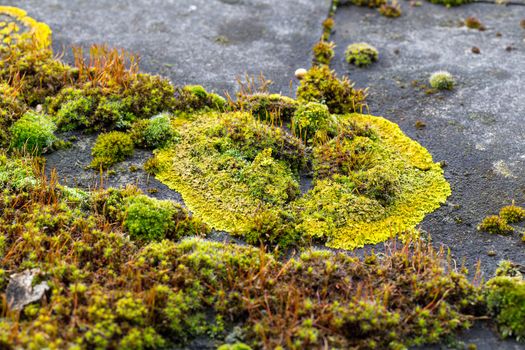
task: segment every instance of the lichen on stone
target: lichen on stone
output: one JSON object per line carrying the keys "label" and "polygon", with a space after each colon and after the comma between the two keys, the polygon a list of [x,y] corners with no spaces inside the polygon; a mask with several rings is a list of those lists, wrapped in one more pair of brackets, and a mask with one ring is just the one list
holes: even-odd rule
{"label": "lichen on stone", "polygon": [[[426,214],[436,209],[450,195],[450,187],[443,177],[441,168],[424,148],[404,135],[396,125],[382,118],[355,114],[331,117],[339,123],[323,141],[315,145],[311,156],[305,154],[304,140],[278,127],[266,125],[247,113],[215,114],[200,115],[179,129],[180,141],[169,148],[158,152],[155,157],[161,165],[157,178],[182,194],[185,202],[195,215],[214,228],[243,236],[249,232],[256,213],[287,211],[292,218],[291,229],[296,231],[290,237],[324,241],[329,247],[349,249],[384,241],[393,236],[412,231]],[[309,162],[313,162],[315,171],[313,188],[301,197],[296,196],[300,178],[307,171]]]}

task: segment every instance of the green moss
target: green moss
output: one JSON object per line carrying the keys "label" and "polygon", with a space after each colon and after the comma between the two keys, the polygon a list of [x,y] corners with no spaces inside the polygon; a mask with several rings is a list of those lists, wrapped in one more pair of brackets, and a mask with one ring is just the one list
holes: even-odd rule
{"label": "green moss", "polygon": [[257,93],[258,94],[243,95],[239,95],[234,108],[239,111],[251,112],[253,116],[262,121],[266,121],[273,125],[280,125],[291,120],[294,113],[298,105],[294,99],[277,94]]}
{"label": "green moss", "polygon": [[486,287],[486,291],[487,305],[498,326],[499,333],[505,338],[514,337],[520,340],[525,340],[525,282],[521,276],[514,277],[502,275],[494,278],[488,281]]}
{"label": "green moss", "polygon": [[54,135],[56,128],[55,124],[45,115],[32,112],[26,112],[21,118],[12,125],[10,129],[11,139],[10,147],[15,149],[22,150],[26,150],[31,153],[41,154],[50,149],[53,144],[57,139]]}
{"label": "green moss", "polygon": [[[397,348],[438,341],[469,325],[470,314],[479,304],[480,290],[471,284],[463,273],[456,272],[447,260],[430,246],[415,242],[398,249],[391,249],[380,255],[370,255],[362,259],[328,251],[307,251],[286,261],[280,261],[264,251],[249,246],[206,241],[198,238],[186,239],[178,243],[168,240],[146,244],[129,241],[119,221],[111,219],[111,207],[127,207],[137,196],[137,189],[99,191],[88,194],[92,199],[84,209],[58,189],[39,182],[36,187],[18,191],[5,187],[2,192],[0,230],[6,235],[5,248],[10,257],[0,261],[0,280],[4,271],[22,270],[30,266],[39,268],[52,289],[47,303],[27,309],[26,315],[15,322],[8,318],[0,318],[0,344],[9,348],[54,348],[95,349],[120,348],[129,349],[179,348],[195,338],[212,337],[222,344],[233,324],[242,327],[242,341],[256,348],[319,348],[327,345],[336,348],[364,348],[374,343],[377,348]],[[441,300],[436,308],[425,308],[436,300]],[[5,315],[9,310],[3,305],[0,312]],[[363,292],[363,287],[373,285],[373,289]]]}
{"label": "green moss", "polygon": [[512,205],[506,206],[502,208],[501,209],[499,213],[500,217],[505,220],[509,223],[517,223],[522,222],[525,218],[525,208],[520,207],[513,204]]}
{"label": "green moss", "polygon": [[171,125],[170,115],[166,114],[160,114],[150,119],[148,127],[144,130],[144,138],[147,145],[152,148],[158,148],[164,146],[174,135]]}
{"label": "green moss", "polygon": [[156,332],[152,327],[148,327],[144,329],[137,328],[133,328],[127,332],[127,333],[118,344],[118,349],[129,350],[141,350],[154,349],[165,348],[167,342],[159,335]]}
{"label": "green moss", "polygon": [[15,191],[26,190],[37,184],[37,180],[34,173],[31,160],[29,159],[24,159],[13,157],[8,157],[2,150],[0,153],[0,189],[14,190]]}
{"label": "green moss", "polygon": [[297,136],[303,140],[310,140],[314,142],[321,142],[326,141],[329,137],[333,137],[337,132],[337,119],[331,115],[326,105],[315,102],[311,102],[298,107],[292,119],[291,127],[295,134]]}
{"label": "green moss", "polygon": [[208,93],[201,85],[189,85],[182,88],[178,88],[176,91],[176,101],[174,105],[174,109],[177,110],[190,112],[202,110],[213,110],[224,111],[227,107],[227,103],[225,99],[218,95],[213,93]]}
{"label": "green moss", "polygon": [[368,66],[374,62],[378,60],[379,54],[376,48],[366,43],[355,43],[348,46],[345,52],[345,58],[348,63],[353,64],[359,67],[364,67]]}
{"label": "green moss", "polygon": [[144,195],[129,197],[125,206],[125,215],[124,226],[130,234],[131,238],[144,241],[161,240],[167,237],[174,239],[178,239],[184,236],[190,236],[208,233],[207,228],[199,221],[190,218],[188,213],[180,206],[170,201],[157,200]]}
{"label": "green moss", "polygon": [[10,140],[9,130],[13,123],[19,119],[24,113],[27,107],[16,97],[17,95],[16,90],[6,83],[0,82],[0,147],[8,147]]}
{"label": "green moss", "polygon": [[351,0],[351,3],[357,6],[360,6],[372,8],[377,8],[386,3],[386,0]]}
{"label": "green moss", "polygon": [[158,114],[172,110],[176,102],[175,97],[175,89],[168,79],[162,77],[139,73],[133,78],[131,85],[124,90],[121,95],[123,99],[128,99],[130,102],[130,113],[139,118],[146,119]]}
{"label": "green moss", "polygon": [[432,88],[440,90],[452,90],[455,84],[455,80],[453,76],[449,73],[445,71],[439,71],[432,74],[429,79],[429,82],[432,87]]}
{"label": "green moss", "polygon": [[297,198],[299,194],[299,185],[290,168],[286,163],[277,160],[272,157],[272,149],[268,148],[263,150],[255,157],[253,161],[244,168],[239,174],[239,180],[249,188],[249,195],[254,198],[270,205],[283,205]]}
{"label": "green moss", "polygon": [[309,237],[303,237],[302,233],[297,226],[297,220],[298,214],[290,210],[275,208],[265,209],[258,209],[253,213],[251,213],[250,220],[247,225],[242,231],[243,238],[249,244],[258,246],[262,244],[268,245],[272,247],[279,247],[284,250],[298,246],[304,246],[309,241]]}
{"label": "green moss", "polygon": [[473,1],[471,0],[427,0],[434,4],[438,4],[443,5],[447,7],[451,7],[458,6],[465,4],[471,3]]}
{"label": "green moss", "polygon": [[56,111],[55,117],[54,118],[59,128],[63,131],[73,130],[78,128],[89,127],[92,125],[90,118],[93,113],[98,98],[86,94],[83,90],[69,88],[61,91],[58,96],[52,99],[48,99],[46,103],[48,106],[48,111],[52,113]]}
{"label": "green moss", "polygon": [[402,13],[400,5],[395,1],[390,4],[384,4],[379,7],[379,13],[385,17],[394,18],[400,17]]}
{"label": "green moss", "polygon": [[13,19],[7,23],[15,23],[14,27],[24,30],[8,32],[0,44],[0,79],[16,87],[21,101],[32,106],[43,103],[46,96],[52,95],[59,91],[71,78],[71,71],[69,67],[54,59],[51,47],[51,30],[46,24],[37,22],[26,15],[24,11],[18,9],[2,6],[0,10],[8,17]]}
{"label": "green moss", "polygon": [[142,325],[146,322],[147,310],[146,306],[144,305],[144,301],[136,298],[134,298],[132,294],[128,292],[128,293],[117,301],[115,306],[116,316],[125,321],[130,322],[137,325]]}
{"label": "green moss", "polygon": [[335,22],[332,16],[334,15],[332,14],[330,14],[330,15],[327,19],[323,21],[323,33],[321,39],[324,41],[329,41]]}
{"label": "green moss", "polygon": [[[292,148],[280,146],[284,129],[266,126],[248,114],[203,115],[194,122],[188,122],[179,128],[180,141],[171,148],[158,152],[157,159],[161,165],[157,178],[181,193],[190,210],[212,227],[242,235],[254,243],[266,237],[266,243],[285,242],[288,246],[294,238],[297,242],[319,239],[331,247],[349,249],[386,240],[393,235],[410,231],[422,220],[425,214],[437,208],[450,193],[450,187],[443,178],[440,166],[434,163],[426,150],[405,136],[396,125],[381,118],[354,114],[339,117],[339,136],[315,147],[311,160],[316,170],[313,189],[300,198],[289,194],[296,192],[297,184],[291,175],[302,168],[290,154],[301,151],[304,146]],[[247,135],[258,142],[247,144]],[[271,154],[264,146],[273,144]],[[282,150],[289,152],[285,157]],[[258,234],[257,229],[265,233]],[[276,224],[269,224],[274,219]]]}
{"label": "green moss", "polygon": [[[31,28],[28,35],[14,36],[8,56],[2,56],[0,81],[13,83],[5,68],[28,64],[21,70],[29,83],[14,97],[15,85],[6,90],[24,110],[49,97],[48,112],[54,119],[61,109],[61,128],[98,129],[133,128],[133,144],[135,131],[141,135],[153,124],[149,118],[163,111],[174,111],[174,116],[159,120],[148,143],[159,145],[170,123],[180,133],[148,165],[167,181],[180,187],[187,202],[196,208],[194,218],[176,204],[143,196],[134,186],[90,192],[61,186],[54,177],[46,180],[40,160],[0,153],[0,255],[0,294],[5,293],[8,273],[34,268],[41,270],[37,281],[45,280],[51,289],[44,302],[28,306],[17,316],[6,303],[0,303],[0,328],[0,347],[8,349],[137,349],[182,348],[195,339],[209,338],[222,345],[234,325],[242,331],[234,338],[258,349],[376,348],[400,349],[448,338],[475,319],[481,298],[480,289],[469,282],[465,271],[457,272],[445,255],[416,240],[361,259],[328,251],[308,250],[283,262],[262,248],[206,241],[195,237],[176,242],[183,235],[204,235],[208,230],[196,217],[229,225],[249,243],[286,247],[317,241],[343,249],[381,241],[392,233],[408,232],[428,212],[437,207],[450,191],[439,167],[421,146],[407,138],[396,125],[380,118],[344,113],[363,101],[364,93],[355,91],[347,80],[339,80],[330,71],[317,70],[319,81],[311,78],[300,103],[282,97],[263,95],[253,99],[253,106],[236,113],[208,113],[216,109],[238,108],[234,104],[219,106],[224,100],[199,88],[187,88],[183,99],[167,80],[130,71],[121,77],[122,62],[104,68],[72,69],[55,60],[50,49],[50,33],[25,17],[24,11],[8,10],[23,21],[19,28]],[[310,102],[328,105],[329,115],[321,104],[300,111],[314,131],[324,130],[326,116],[337,121],[337,128],[331,129],[320,142],[309,143],[293,135],[289,125],[297,108]],[[99,155],[113,161],[130,153],[134,145],[117,134],[115,142],[99,143]],[[313,188],[300,197],[297,184],[303,175],[314,176]],[[22,115],[12,109],[6,120],[9,127]],[[97,59],[119,53],[98,47]],[[97,75],[90,81],[87,72]],[[85,101],[75,105],[76,97]]]}
{"label": "green moss", "polygon": [[133,154],[134,149],[134,145],[133,141],[129,135],[122,132],[115,131],[107,133],[100,134],[97,139],[93,147],[92,152],[93,159],[90,166],[95,169],[101,168],[106,169],[112,165],[122,161]]}
{"label": "green moss", "polygon": [[145,148],[154,149],[163,147],[171,140],[175,137],[175,132],[171,125],[171,118],[169,114],[165,113],[153,117],[148,120],[140,120],[134,123],[132,127],[131,134],[136,145]]}
{"label": "green moss", "polygon": [[[48,112],[53,115],[59,128],[63,131],[82,129],[94,130],[118,128],[123,129],[129,128],[134,121],[138,118],[134,110],[132,97],[122,97],[129,93],[129,89],[125,94],[108,94],[102,89],[88,86],[81,89],[75,88],[66,88],[61,90],[57,96],[46,99],[46,107]],[[143,119],[144,115],[138,115]]]}
{"label": "green moss", "polygon": [[321,40],[313,47],[314,60],[316,64],[325,65],[329,65],[335,54],[334,49],[336,45],[332,42],[328,42]]}
{"label": "green moss", "polygon": [[131,111],[131,98],[122,99],[117,96],[113,97],[102,97],[98,103],[96,110],[94,111],[92,124],[97,129],[101,127],[115,127],[119,129],[125,129],[129,128],[136,117]]}
{"label": "green moss", "polygon": [[495,272],[496,277],[497,276],[502,276],[519,278],[523,277],[523,275],[520,270],[520,265],[519,265],[507,260],[503,260],[498,263],[498,267]]}
{"label": "green moss", "polygon": [[331,113],[336,114],[342,114],[352,112],[361,112],[365,105],[365,91],[354,89],[353,84],[346,78],[339,79],[333,70],[332,72],[328,66],[322,66],[315,66],[310,69],[302,80],[297,92],[297,96],[298,102],[302,104],[310,102],[314,102],[323,103],[327,105]]}
{"label": "green moss", "polygon": [[508,225],[507,221],[503,218],[496,215],[492,215],[483,219],[483,221],[478,225],[477,230],[487,232],[491,234],[502,234],[504,235],[512,233],[514,230],[512,226]]}
{"label": "green moss", "polygon": [[251,350],[253,349],[249,346],[243,343],[236,343],[232,344],[225,344],[220,346],[217,350]]}
{"label": "green moss", "polygon": [[374,162],[378,162],[380,159],[378,152],[379,150],[373,139],[362,134],[357,134],[351,138],[337,138],[318,146],[314,149],[313,160],[313,169],[317,178],[324,178],[333,176],[339,174],[348,174],[352,172],[372,167]]}
{"label": "green moss", "polygon": [[485,29],[483,25],[479,19],[476,17],[470,16],[465,19],[464,23],[467,28],[472,29],[484,30]]}

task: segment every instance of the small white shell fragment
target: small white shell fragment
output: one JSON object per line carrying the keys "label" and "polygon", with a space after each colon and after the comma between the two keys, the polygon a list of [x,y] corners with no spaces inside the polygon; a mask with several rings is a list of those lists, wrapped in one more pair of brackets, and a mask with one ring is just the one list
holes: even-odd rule
{"label": "small white shell fragment", "polygon": [[307,72],[307,70],[303,68],[300,68],[295,71],[295,77],[300,80],[302,80],[306,74]]}

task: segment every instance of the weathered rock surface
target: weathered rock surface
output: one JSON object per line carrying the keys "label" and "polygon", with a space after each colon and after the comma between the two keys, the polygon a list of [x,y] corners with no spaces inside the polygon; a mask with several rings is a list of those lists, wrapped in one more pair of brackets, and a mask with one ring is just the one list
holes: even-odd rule
{"label": "weathered rock surface", "polygon": [[32,269],[30,270],[26,270],[22,272],[14,274],[9,277],[9,283],[6,289],[6,298],[11,310],[16,311],[20,311],[27,305],[41,300],[50,288],[45,281],[35,285],[33,285],[34,278],[41,272],[37,269]]}

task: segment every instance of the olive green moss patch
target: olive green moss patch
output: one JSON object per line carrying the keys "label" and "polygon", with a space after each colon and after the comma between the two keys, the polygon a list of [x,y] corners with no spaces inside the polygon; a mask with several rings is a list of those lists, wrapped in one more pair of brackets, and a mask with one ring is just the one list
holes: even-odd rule
{"label": "olive green moss patch", "polygon": [[[281,245],[292,244],[291,240],[318,240],[333,248],[351,249],[384,241],[394,236],[412,232],[427,214],[438,208],[452,192],[440,166],[434,162],[426,149],[403,134],[397,125],[383,118],[358,114],[336,116],[338,131],[310,147],[286,129],[267,125],[248,113],[203,114],[179,126],[180,140],[171,147],[160,151],[156,155],[160,168],[156,178],[181,193],[188,207],[195,215],[214,228],[243,236],[249,240],[255,222],[266,227],[268,222],[259,223],[260,218],[285,217],[278,225],[286,225],[286,230],[274,229],[287,236],[287,241],[277,240]],[[313,187],[303,195],[299,193],[300,177],[313,172]]]}

